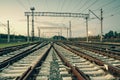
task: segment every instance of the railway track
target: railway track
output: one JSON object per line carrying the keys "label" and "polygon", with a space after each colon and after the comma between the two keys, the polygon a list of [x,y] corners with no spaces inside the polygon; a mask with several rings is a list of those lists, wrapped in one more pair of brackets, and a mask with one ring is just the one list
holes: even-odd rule
{"label": "railway track", "polygon": [[16,55],[21,53],[31,48],[37,44],[33,44],[35,45],[31,45],[27,47],[14,51],[6,54],[4,54],[1,56],[0,57],[0,62],[4,62],[3,61],[15,56]]}
{"label": "railway track", "polygon": [[0,48],[0,56],[5,55],[11,52],[16,51],[23,48],[27,47],[34,44],[35,44],[39,43],[37,42],[33,43],[29,43],[20,45],[8,47],[2,48]]}
{"label": "railway track", "polygon": [[[74,43],[71,42],[67,42],[68,44],[74,44],[79,46],[88,47],[89,48],[95,49],[100,51],[108,52],[108,53],[113,53],[117,55],[120,55],[120,45],[119,44],[102,44],[102,43],[76,43],[75,41]],[[66,43],[66,42],[65,42]]]}
{"label": "railway track", "polygon": [[51,46],[45,53],[45,54],[41,57],[40,58],[37,62],[30,71],[29,69],[25,75],[25,73],[21,76],[18,78],[16,79],[19,80],[72,80],[72,79],[71,75],[73,74],[70,74],[67,66],[65,66],[57,54],[53,48],[53,45],[51,45]]}
{"label": "railway track", "polygon": [[106,70],[115,76],[120,77],[120,67],[119,69],[120,61],[118,60],[114,60],[116,59],[112,58],[98,54],[97,53],[82,49],[78,47],[74,46],[66,46],[64,45],[63,47],[77,54],[78,55],[83,57],[91,61],[92,62],[93,62],[100,66],[105,68],[105,70]]}
{"label": "railway track", "polygon": [[83,52],[84,53],[99,59],[105,62],[106,63],[108,63],[114,65],[116,67],[120,68],[120,56],[116,55],[113,53],[106,53],[103,51],[104,52],[100,51],[97,51],[93,49],[87,48],[81,46],[75,45],[77,46],[73,45],[75,46],[70,45],[71,47]]}
{"label": "railway track", "polygon": [[37,60],[36,59],[40,56],[37,55],[40,55],[44,50],[45,52],[46,47],[49,47],[47,46],[46,46],[39,50],[38,49],[47,44],[40,45],[38,44],[32,47],[33,48],[28,49],[22,53],[18,55],[16,55],[12,57],[11,58],[6,60],[1,63],[3,64],[0,64],[1,66],[5,64],[6,63],[7,64],[8,63],[10,64],[6,67],[3,67],[0,72],[0,80],[13,80],[17,77],[21,75],[26,71],[26,69],[30,68],[31,65],[35,63],[33,62]]}
{"label": "railway track", "polygon": [[110,74],[111,73],[106,72],[102,69],[101,68],[100,66],[94,63],[93,63],[90,61],[82,57],[78,56],[79,55],[72,53],[74,52],[68,51],[60,46],[56,45],[57,49],[59,49],[60,52],[61,50],[62,56],[63,54],[65,58],[73,65],[77,67],[78,67],[78,69],[82,71],[82,72],[88,76],[89,76],[90,80],[112,80],[116,78]]}
{"label": "railway track", "polygon": [[[20,62],[18,60],[19,64],[17,63],[18,65],[16,65],[16,63],[13,64],[13,65],[11,65],[14,69],[9,69],[10,71],[9,71],[9,74],[11,72],[13,73],[14,72],[14,73],[19,73],[19,74],[16,74],[16,76],[13,77],[15,78],[16,80],[75,80],[76,78],[78,78],[78,80],[80,80],[79,78],[82,78],[82,77],[80,77],[80,75],[79,72],[76,69],[72,67],[72,69],[70,69],[71,67],[70,67],[69,66],[67,67],[67,66],[65,66],[64,62],[60,58],[55,51],[53,46],[53,44],[49,48],[47,47],[47,50],[44,49],[43,52],[42,52],[37,55],[38,58],[36,60],[32,61],[33,64],[31,66],[30,65],[27,67],[27,69],[23,69],[23,71],[21,71],[21,68],[24,68],[24,67],[21,67],[19,65],[21,65],[21,63],[23,63],[24,61],[28,61],[28,60],[25,60],[21,62],[21,59]],[[13,67],[13,65],[18,67],[18,66],[20,67],[19,69],[17,68],[18,70],[16,71],[16,68],[15,67]],[[33,55],[31,56],[32,57],[33,55],[38,54],[35,52],[35,53],[33,53]],[[24,63],[23,65],[26,65],[26,63]],[[72,70],[73,72],[71,73],[71,71],[70,70]],[[5,70],[5,71],[8,71],[8,70]],[[27,56],[26,58],[28,58]],[[78,76],[76,77],[76,75]],[[18,76],[17,78],[16,76]],[[30,55],[27,55],[30,56]],[[75,72],[75,71],[77,71]],[[23,73],[21,74],[21,73]],[[74,73],[72,74],[72,73]],[[12,76],[13,76],[14,74]],[[21,75],[19,76],[19,75]],[[40,49],[41,50],[41,49]],[[25,58],[24,58],[25,59]],[[22,59],[23,60],[23,59]],[[33,59],[32,60],[33,60]],[[31,62],[31,61],[30,62]],[[11,68],[11,67],[10,67]],[[68,68],[69,67],[69,68]],[[7,68],[8,69],[8,68]],[[6,74],[6,73],[5,73]],[[11,74],[10,74],[11,75]],[[3,75],[4,76],[4,75]],[[16,78],[15,77],[16,77]],[[79,78],[78,78],[79,77]],[[84,79],[83,80],[84,80]]]}
{"label": "railway track", "polygon": [[41,68],[40,68],[35,80],[63,80],[67,79],[72,80],[72,79],[71,75],[67,69],[67,68],[60,59],[56,53],[53,49],[54,48],[52,48],[49,53],[44,62],[41,66]]}
{"label": "railway track", "polygon": [[[44,44],[38,45],[35,47],[34,47],[33,51],[27,50],[31,52],[24,53],[24,54],[21,58],[14,62],[12,60],[12,63],[8,66],[3,68],[0,73],[0,80],[118,80],[120,79],[119,72],[118,73],[119,69],[117,68],[117,72],[116,69],[114,66],[111,66],[112,63],[106,63],[105,65],[105,62],[98,59],[96,57],[89,54],[90,52],[85,51],[75,46],[67,45],[65,45],[61,43],[56,43],[58,44],[52,43],[48,44],[48,46],[45,42]],[[116,74],[111,74],[111,71],[114,70],[114,71],[112,72]],[[108,69],[108,70],[106,69],[107,67]],[[94,53],[93,55],[95,55]],[[19,57],[21,57],[20,55]]]}

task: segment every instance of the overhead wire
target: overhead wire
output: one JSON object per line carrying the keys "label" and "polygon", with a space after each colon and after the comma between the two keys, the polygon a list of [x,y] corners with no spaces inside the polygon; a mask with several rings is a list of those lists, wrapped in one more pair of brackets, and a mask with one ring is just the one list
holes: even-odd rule
{"label": "overhead wire", "polygon": [[46,5],[46,9],[50,10],[48,8],[48,4],[47,0],[45,0]]}
{"label": "overhead wire", "polygon": [[20,6],[26,10],[27,10],[25,6],[20,0],[16,0],[19,4]]}
{"label": "overhead wire", "polygon": [[86,4],[90,2],[90,0],[86,0],[84,4],[78,9],[75,11],[77,11],[81,10],[85,5],[86,7]]}
{"label": "overhead wire", "polygon": [[[120,15],[118,14],[120,11],[119,7],[120,9],[120,5],[116,5],[118,6],[114,6],[110,8],[109,7],[110,10],[109,11],[105,11],[104,14],[105,16],[103,17],[107,18],[112,17],[116,15]],[[114,0],[116,1],[118,0]],[[111,11],[112,9],[112,13]],[[117,1],[117,3],[118,3],[118,2]],[[107,10],[108,10],[108,9],[107,9]]]}
{"label": "overhead wire", "polygon": [[1,23],[0,21],[1,25],[6,26],[8,25],[2,23],[2,21]]}
{"label": "overhead wire", "polygon": [[[74,0],[68,1],[70,0],[67,0],[65,4],[64,11],[71,12],[70,11],[69,8],[71,8],[71,3],[74,3]],[[69,11],[68,11],[68,10],[69,10]]]}
{"label": "overhead wire", "polygon": [[111,8],[110,11],[106,12],[106,14],[111,12],[111,10],[114,10],[112,12],[117,13],[115,12],[120,10],[119,7],[120,9],[120,5],[118,5],[116,6]]}
{"label": "overhead wire", "polygon": [[[90,1],[86,0],[85,2],[82,0],[81,0],[77,3],[79,4],[75,6],[72,10],[76,12],[76,11],[80,12],[78,11],[83,8],[87,3],[87,2],[91,1],[89,0]],[[80,5],[80,4],[83,5],[79,7],[81,8],[74,10],[74,9]],[[80,3],[84,3],[82,4]],[[74,19],[73,17],[72,19]],[[72,12],[72,11],[71,10],[71,12]]]}
{"label": "overhead wire", "polygon": [[31,7],[31,3],[30,0],[27,0],[30,7]]}
{"label": "overhead wire", "polygon": [[120,15],[120,11],[116,11],[118,12],[114,12],[112,15],[111,13],[111,16]]}
{"label": "overhead wire", "polygon": [[96,0],[86,8],[83,10],[81,11],[83,12],[88,9],[91,9],[89,8],[93,6],[100,0]]}
{"label": "overhead wire", "polygon": [[63,1],[61,8],[61,12],[64,6],[65,0],[63,0]]}
{"label": "overhead wire", "polygon": [[7,24],[5,24],[1,22],[0,23],[1,24],[0,27],[1,25],[4,26],[4,30],[7,31]]}
{"label": "overhead wire", "polygon": [[82,0],[80,0],[77,5],[72,8],[71,12],[75,10],[75,8],[76,8],[81,4]]}
{"label": "overhead wire", "polygon": [[[62,0],[62,3],[60,11],[62,12],[63,8],[64,8],[65,0]],[[64,16],[62,20],[61,18],[61,22],[63,22],[65,18]]]}
{"label": "overhead wire", "polygon": [[107,3],[100,6],[99,8],[95,9],[96,10],[100,9],[104,7],[104,8],[116,1],[117,0],[111,0],[111,1]]}
{"label": "overhead wire", "polygon": [[58,0],[58,4],[57,7],[58,5],[57,10],[59,12],[60,0]]}

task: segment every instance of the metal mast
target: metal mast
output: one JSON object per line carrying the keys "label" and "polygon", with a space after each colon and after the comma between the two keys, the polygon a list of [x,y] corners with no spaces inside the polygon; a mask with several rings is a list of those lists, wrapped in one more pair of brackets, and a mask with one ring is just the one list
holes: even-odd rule
{"label": "metal mast", "polygon": [[86,40],[88,43],[88,17],[86,17],[86,36],[87,34]]}
{"label": "metal mast", "polygon": [[71,28],[71,21],[69,21],[69,33],[70,39],[72,35]]}
{"label": "metal mast", "polygon": [[100,17],[95,14],[93,11],[89,10],[94,16],[96,16],[96,18],[100,20],[101,24],[101,31],[100,40],[102,43],[103,39],[103,10],[101,8],[100,12],[101,10],[101,16]]}
{"label": "metal mast", "polygon": [[33,7],[31,8],[30,8],[32,12],[32,41],[34,41],[34,12],[35,8]]}
{"label": "metal mast", "polygon": [[101,36],[100,40],[102,43],[103,39],[103,10],[101,8]]}
{"label": "metal mast", "polygon": [[29,42],[29,15],[27,15],[27,33],[28,37],[27,38],[27,42]]}
{"label": "metal mast", "polygon": [[9,24],[9,20],[7,21],[8,27],[8,41],[7,41],[9,44],[10,40],[10,31]]}

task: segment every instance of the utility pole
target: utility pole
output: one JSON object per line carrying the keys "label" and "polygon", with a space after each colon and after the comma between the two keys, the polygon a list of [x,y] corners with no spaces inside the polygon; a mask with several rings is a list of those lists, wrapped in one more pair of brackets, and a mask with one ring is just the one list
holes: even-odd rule
{"label": "utility pole", "polygon": [[103,39],[103,10],[101,8],[101,36],[100,40],[102,43]]}
{"label": "utility pole", "polygon": [[38,26],[38,31],[39,41],[40,39],[40,28]]}
{"label": "utility pole", "polygon": [[93,15],[97,17],[97,19],[99,19],[101,23],[101,31],[100,40],[102,43],[103,39],[103,10],[101,8],[100,12],[101,10],[101,17],[98,17],[93,11],[89,10]]}
{"label": "utility pole", "polygon": [[88,41],[88,17],[86,17],[86,36],[87,34],[86,38],[87,43]]}
{"label": "utility pole", "polygon": [[72,35],[71,26],[71,21],[69,21],[69,33],[70,39]]}
{"label": "utility pole", "polygon": [[61,37],[62,35],[62,28],[60,29],[61,31]]}
{"label": "utility pole", "polygon": [[27,15],[27,34],[28,34],[27,38],[27,42],[29,42],[29,15]]}
{"label": "utility pole", "polygon": [[62,40],[62,27],[60,30],[61,35],[60,36],[60,40]]}
{"label": "utility pole", "polygon": [[13,40],[15,43],[15,31],[14,33],[13,36],[14,34]]}
{"label": "utility pole", "polygon": [[68,39],[68,29],[70,28],[67,28],[67,41]]}
{"label": "utility pole", "polygon": [[31,8],[30,8],[32,12],[32,41],[34,41],[34,12],[35,8],[33,7]]}
{"label": "utility pole", "polygon": [[9,44],[10,40],[10,32],[9,23],[9,19],[7,22],[8,27],[7,25],[8,29],[8,39],[7,41]]}

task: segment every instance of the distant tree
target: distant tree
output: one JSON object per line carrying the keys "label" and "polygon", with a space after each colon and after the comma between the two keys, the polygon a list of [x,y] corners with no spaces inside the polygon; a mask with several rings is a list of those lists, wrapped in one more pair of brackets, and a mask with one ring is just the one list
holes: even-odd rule
{"label": "distant tree", "polygon": [[114,34],[114,38],[118,38],[118,34],[115,30]]}
{"label": "distant tree", "polygon": [[53,36],[52,38],[55,40],[66,40],[66,38],[62,36]]}
{"label": "distant tree", "polygon": [[120,32],[119,34],[116,30],[115,32],[111,30],[112,31],[110,31],[104,35],[104,38],[120,38]]}
{"label": "distant tree", "polygon": [[109,32],[105,34],[105,38],[110,38],[114,37],[114,32],[113,31],[109,31]]}
{"label": "distant tree", "polygon": [[120,33],[118,33],[118,38],[120,38]]}

